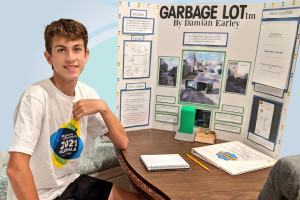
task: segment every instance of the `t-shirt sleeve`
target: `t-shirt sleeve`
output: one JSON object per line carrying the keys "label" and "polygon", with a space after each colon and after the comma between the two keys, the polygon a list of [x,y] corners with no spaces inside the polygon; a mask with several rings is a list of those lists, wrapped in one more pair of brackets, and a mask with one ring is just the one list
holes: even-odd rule
{"label": "t-shirt sleeve", "polygon": [[19,152],[27,154],[32,155],[40,135],[42,121],[44,109],[44,104],[37,98],[29,94],[23,94],[15,111],[14,118],[14,133],[12,141],[8,152]]}
{"label": "t-shirt sleeve", "polygon": [[[88,123],[87,132],[93,139],[99,136],[106,134],[108,131],[107,127],[104,120],[103,119],[100,113],[96,113],[88,116]],[[91,95],[91,99],[100,99],[100,98],[96,92],[97,91],[92,90]]]}

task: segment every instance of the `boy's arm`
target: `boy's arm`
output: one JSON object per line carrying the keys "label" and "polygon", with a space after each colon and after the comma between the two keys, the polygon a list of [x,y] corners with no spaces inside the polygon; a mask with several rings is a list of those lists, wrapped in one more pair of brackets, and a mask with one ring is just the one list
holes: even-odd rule
{"label": "boy's arm", "polygon": [[10,152],[10,157],[7,169],[7,174],[11,184],[13,190],[18,200],[37,200],[39,199],[34,181],[32,173],[29,166],[29,161],[31,156],[23,153],[15,152]]}
{"label": "boy's arm", "polygon": [[73,105],[73,110],[74,116],[78,121],[81,117],[99,112],[102,116],[102,117],[105,122],[109,132],[107,134],[110,139],[113,143],[116,148],[121,149],[126,149],[128,144],[128,139],[124,128],[108,107],[106,103],[103,100],[99,99],[82,99],[84,100],[80,100]]}

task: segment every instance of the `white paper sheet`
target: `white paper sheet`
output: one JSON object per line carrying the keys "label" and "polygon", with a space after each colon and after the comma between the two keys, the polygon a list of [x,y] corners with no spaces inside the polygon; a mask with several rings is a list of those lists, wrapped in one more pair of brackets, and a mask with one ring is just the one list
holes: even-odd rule
{"label": "white paper sheet", "polygon": [[261,29],[257,54],[254,73],[253,78],[253,82],[259,83],[265,85],[270,86],[284,90],[286,88],[290,70],[293,48],[296,36],[296,32],[298,24],[298,21],[263,21],[261,25]]}
{"label": "white paper sheet", "polygon": [[274,109],[274,104],[270,103],[261,100],[260,99],[258,108],[257,119],[255,129],[255,133],[265,138],[269,138],[271,127],[273,117]]}
{"label": "white paper sheet", "polygon": [[150,76],[150,67],[151,47],[151,41],[125,41],[124,45],[124,67],[123,78],[145,78]]}
{"label": "white paper sheet", "polygon": [[128,127],[140,126],[147,125],[149,124],[150,106],[150,95],[151,93],[149,89],[145,89],[147,90],[125,90],[121,92],[121,112],[120,116],[121,116],[120,120],[122,124],[125,128]]}

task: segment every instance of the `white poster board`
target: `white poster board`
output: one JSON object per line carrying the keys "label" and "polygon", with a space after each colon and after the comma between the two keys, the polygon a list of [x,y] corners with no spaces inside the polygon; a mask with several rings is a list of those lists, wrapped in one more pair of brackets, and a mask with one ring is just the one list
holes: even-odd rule
{"label": "white poster board", "polygon": [[[217,131],[217,138],[230,141],[238,140],[272,157],[277,158],[279,152],[292,82],[299,42],[297,35],[299,35],[298,25],[300,9],[300,3],[291,2],[266,4],[222,4],[162,5],[120,2],[119,11],[118,62],[117,76],[118,80],[117,91],[122,94],[117,97],[117,115],[127,130],[135,130],[143,128],[157,128],[165,130],[178,131],[180,127],[181,106],[192,106],[196,108],[195,125],[195,130],[200,127]],[[149,118],[140,118],[129,122],[123,119],[129,119],[133,111],[124,108],[125,99],[130,101],[132,107],[136,106],[133,102],[145,103],[138,112],[145,112]],[[123,91],[136,82],[142,89],[151,88],[151,94],[129,97]],[[256,96],[264,101],[264,105],[258,106]],[[262,109],[265,113],[257,113]]]}

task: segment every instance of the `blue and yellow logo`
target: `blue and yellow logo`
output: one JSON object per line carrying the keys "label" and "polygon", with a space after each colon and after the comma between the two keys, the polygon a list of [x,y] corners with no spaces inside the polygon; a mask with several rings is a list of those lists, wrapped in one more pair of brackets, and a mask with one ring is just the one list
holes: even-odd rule
{"label": "blue and yellow logo", "polygon": [[57,132],[53,133],[50,138],[50,144],[53,151],[52,158],[53,165],[57,167],[64,167],[70,160],[75,159],[79,157],[82,151],[83,147],[83,143],[80,137],[80,132],[79,121],[76,121],[74,117],[70,122],[64,124],[59,128]]}
{"label": "blue and yellow logo", "polygon": [[238,159],[238,158],[235,154],[228,152],[221,151],[216,154],[218,157],[218,158],[223,159],[227,161],[231,160],[232,161],[237,161]]}

